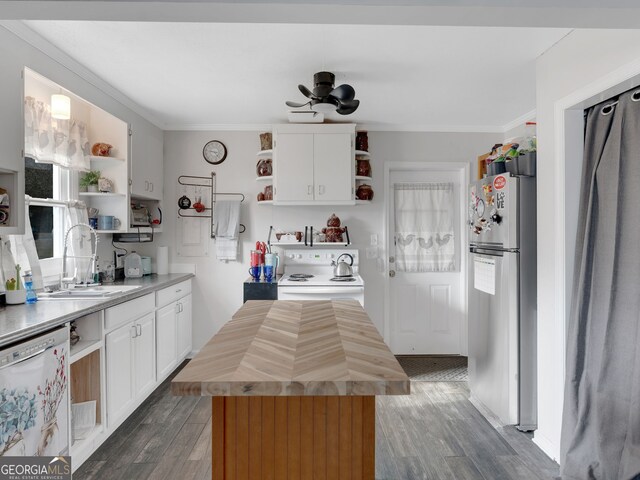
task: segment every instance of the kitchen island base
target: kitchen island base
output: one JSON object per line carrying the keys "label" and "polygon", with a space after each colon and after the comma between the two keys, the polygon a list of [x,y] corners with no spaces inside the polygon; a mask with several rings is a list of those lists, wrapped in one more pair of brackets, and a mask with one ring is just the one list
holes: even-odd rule
{"label": "kitchen island base", "polygon": [[375,396],[324,396],[282,397],[259,396],[253,397],[212,397],[212,480],[249,479],[299,479],[328,478],[337,480],[348,479],[375,479]]}

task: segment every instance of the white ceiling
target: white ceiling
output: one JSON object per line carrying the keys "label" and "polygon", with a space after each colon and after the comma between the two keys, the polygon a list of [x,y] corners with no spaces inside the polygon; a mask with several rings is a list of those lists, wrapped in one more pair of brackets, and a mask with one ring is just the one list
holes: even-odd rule
{"label": "white ceiling", "polygon": [[91,21],[26,21],[29,27],[150,112],[154,122],[167,129],[212,128],[223,125],[249,129],[251,125],[286,122],[285,100],[304,101],[296,86],[299,82],[311,88],[313,72],[328,70],[336,73],[336,84],[350,83],[362,105],[354,114],[344,117],[334,114],[329,119],[355,122],[385,129],[432,130],[496,130],[535,109],[535,59],[567,33],[568,29],[421,26],[204,23],[99,22]]}

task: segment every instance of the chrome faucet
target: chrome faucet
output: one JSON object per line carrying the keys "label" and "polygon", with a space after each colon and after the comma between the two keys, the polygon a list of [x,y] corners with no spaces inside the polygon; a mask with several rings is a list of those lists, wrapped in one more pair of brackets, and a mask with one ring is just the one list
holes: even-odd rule
{"label": "chrome faucet", "polygon": [[[94,283],[94,275],[96,271],[96,264],[98,241],[98,233],[89,225],[84,223],[80,223],[70,227],[65,234],[63,256],[63,270],[61,282],[61,288],[66,288],[70,285],[74,286],[79,285],[88,286]],[[94,238],[93,242],[92,253],[90,256],[71,256],[67,255],[68,245],[68,239],[72,230],[80,227],[88,229]],[[90,260],[88,268],[84,278],[77,279],[77,272],[74,272],[74,276],[69,277],[67,271],[67,258],[82,259],[82,258]]]}

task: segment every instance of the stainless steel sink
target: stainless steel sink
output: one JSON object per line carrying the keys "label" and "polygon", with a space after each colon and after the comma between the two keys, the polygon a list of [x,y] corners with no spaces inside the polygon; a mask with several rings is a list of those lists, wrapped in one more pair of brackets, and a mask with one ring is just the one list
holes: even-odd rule
{"label": "stainless steel sink", "polygon": [[142,287],[140,286],[122,285],[110,285],[106,286],[99,286],[82,288],[82,287],[57,291],[48,293],[44,292],[38,294],[38,299],[47,300],[80,300],[84,299],[91,300],[108,298],[135,290]]}

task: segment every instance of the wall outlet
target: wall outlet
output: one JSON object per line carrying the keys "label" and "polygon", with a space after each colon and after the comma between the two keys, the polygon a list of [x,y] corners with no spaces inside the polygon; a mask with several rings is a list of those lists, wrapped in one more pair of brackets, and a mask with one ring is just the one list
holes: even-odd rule
{"label": "wall outlet", "polygon": [[373,246],[375,247],[367,247],[366,250],[366,258],[369,259],[373,259],[377,258],[378,254],[378,250],[377,247]]}
{"label": "wall outlet", "polygon": [[378,235],[376,234],[371,234],[370,241],[370,245],[373,246],[377,246],[378,244]]}

